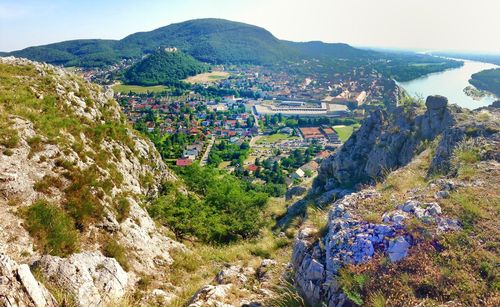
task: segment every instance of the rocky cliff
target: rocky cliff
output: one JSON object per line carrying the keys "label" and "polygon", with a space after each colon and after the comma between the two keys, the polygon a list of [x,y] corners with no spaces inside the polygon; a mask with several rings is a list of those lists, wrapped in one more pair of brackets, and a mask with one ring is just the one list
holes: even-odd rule
{"label": "rocky cliff", "polygon": [[317,189],[328,191],[334,188],[350,188],[356,184],[373,182],[385,173],[409,163],[420,148],[423,142],[431,141],[438,135],[455,123],[454,114],[463,111],[453,106],[448,106],[447,98],[439,96],[429,96],[425,104],[425,111],[417,104],[410,103],[405,106],[397,108],[389,114],[382,110],[377,110],[371,113],[364,121],[362,125],[342,147],[338,152],[327,159],[322,164],[315,185]]}
{"label": "rocky cliff", "polygon": [[[494,262],[499,253],[488,247],[499,238],[497,211],[500,168],[499,149],[500,111],[493,107],[471,111],[448,105],[445,97],[427,98],[425,111],[415,105],[401,107],[392,114],[377,110],[368,117],[360,128],[343,147],[323,163],[315,187],[320,194],[321,205],[330,209],[324,226],[306,224],[300,232],[295,242],[292,261],[295,272],[295,283],[307,300],[314,305],[342,306],[349,305],[404,305],[433,304],[498,305]],[[333,202],[332,198],[345,188],[355,189],[359,190]]]}
{"label": "rocky cliff", "polygon": [[[155,224],[143,206],[145,201],[156,194],[162,182],[177,180],[164,163],[152,144],[129,127],[118,105],[112,98],[112,92],[103,90],[64,70],[48,65],[10,57],[0,59],[0,233],[0,251],[5,259],[0,279],[0,301],[9,306],[19,304],[51,307],[55,302],[42,286],[38,287],[26,263],[47,283],[72,297],[78,306],[102,306],[111,302],[118,302],[132,288],[140,276],[162,274],[162,268],[172,263],[170,249],[185,249],[182,245],[166,237],[165,230]],[[24,286],[24,292],[12,293],[20,281]]]}

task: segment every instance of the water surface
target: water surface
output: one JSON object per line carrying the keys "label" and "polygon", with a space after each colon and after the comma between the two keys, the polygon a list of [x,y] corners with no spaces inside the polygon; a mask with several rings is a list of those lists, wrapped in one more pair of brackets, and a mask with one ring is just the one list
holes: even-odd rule
{"label": "water surface", "polygon": [[463,67],[451,69],[445,71],[431,74],[411,81],[397,83],[401,86],[412,96],[419,95],[425,98],[430,95],[442,95],[447,97],[450,103],[454,103],[462,107],[473,109],[489,105],[493,102],[499,99],[492,94],[479,99],[475,99],[465,94],[463,90],[470,85],[468,81],[474,73],[487,69],[498,68],[499,66],[492,64],[466,60],[456,59],[464,62]]}

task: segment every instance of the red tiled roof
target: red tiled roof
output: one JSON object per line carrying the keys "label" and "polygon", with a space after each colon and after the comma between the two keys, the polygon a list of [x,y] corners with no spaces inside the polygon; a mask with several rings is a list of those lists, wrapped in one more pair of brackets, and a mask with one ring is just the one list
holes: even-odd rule
{"label": "red tiled roof", "polygon": [[176,166],[188,166],[192,164],[193,162],[192,160],[188,159],[177,159],[176,162]]}
{"label": "red tiled roof", "polygon": [[245,168],[249,171],[250,171],[254,172],[258,170],[260,168],[254,164],[250,164],[252,165],[249,165]]}

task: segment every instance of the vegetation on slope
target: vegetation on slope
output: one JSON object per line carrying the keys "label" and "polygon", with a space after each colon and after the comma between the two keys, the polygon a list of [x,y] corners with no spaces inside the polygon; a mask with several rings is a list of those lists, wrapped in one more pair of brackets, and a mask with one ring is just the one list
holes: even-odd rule
{"label": "vegetation on slope", "polygon": [[428,74],[462,66],[463,62],[434,57],[422,54],[404,53],[395,53],[386,53],[380,56],[380,61],[374,64],[374,68],[381,73],[398,81],[402,82],[409,81]]}
{"label": "vegetation on slope", "polygon": [[127,58],[127,53],[118,53],[114,48],[116,41],[110,40],[89,39],[87,40],[73,40],[41,46],[31,47],[21,50],[12,52],[9,54],[18,57],[28,58],[32,60],[58,65],[85,67],[101,67],[118,62],[122,58]]}
{"label": "vegetation on slope", "polygon": [[473,74],[469,82],[477,88],[483,90],[490,92],[494,94],[498,97],[500,97],[500,67],[495,69],[483,70],[483,71]]}
{"label": "vegetation on slope", "polygon": [[[99,107],[101,115],[96,121],[76,115],[72,105],[68,105],[67,97],[61,96],[56,89],[65,84],[67,90],[73,91],[90,107],[98,108],[90,90],[98,90],[81,79],[67,75],[67,83],[62,83],[48,70],[42,75],[34,65],[18,65],[0,64],[0,128],[0,144],[6,147],[3,154],[11,154],[19,145],[20,138],[17,131],[12,128],[15,116],[31,121],[37,135],[26,140],[30,148],[29,159],[48,144],[57,145],[65,155],[75,154],[79,160],[89,163],[89,167],[82,169],[60,154],[54,160],[53,176],[45,176],[34,184],[34,190],[50,196],[55,188],[65,195],[58,210],[42,199],[28,208],[25,214],[27,230],[38,240],[38,247],[48,253],[58,255],[64,255],[74,252],[78,246],[78,235],[74,235],[73,230],[84,231],[92,224],[101,220],[104,214],[103,201],[111,195],[113,187],[120,187],[124,178],[112,162],[117,159],[113,154],[104,150],[101,145],[104,140],[117,142],[133,151],[134,143],[131,130],[124,118],[115,118],[118,105],[112,100]],[[127,216],[127,205],[118,198],[114,209],[118,217]],[[78,85],[78,90],[70,87]]]}
{"label": "vegetation on slope", "polygon": [[[376,306],[399,305],[403,302],[413,305],[423,302],[427,305],[437,305],[451,301],[467,305],[480,305],[491,306],[498,305],[500,289],[497,243],[500,237],[498,221],[497,217],[500,204],[497,194],[499,170],[495,163],[487,158],[494,149],[468,138],[454,152],[454,164],[456,168],[456,177],[451,179],[455,187],[446,198],[439,201],[444,213],[449,217],[461,221],[462,229],[457,231],[443,232],[433,236],[433,224],[413,218],[405,222],[416,244],[403,261],[391,263],[387,257],[378,254],[366,264],[346,266],[341,272],[339,282],[344,291],[354,303]],[[421,201],[436,201],[435,194],[439,189],[438,182],[447,175],[435,174],[429,178],[427,172],[435,145],[431,144],[429,148],[407,166],[390,174],[387,178],[376,185],[376,190],[382,195],[377,198],[371,198],[357,205],[357,211],[369,222],[380,223],[379,217],[384,213],[416,194]]]}
{"label": "vegetation on slope", "polygon": [[190,56],[178,51],[171,52],[160,49],[134,65],[126,71],[125,76],[124,76],[127,83],[137,85],[151,86],[154,85],[173,85],[188,77],[207,71],[209,67]]}
{"label": "vegetation on slope", "polygon": [[215,168],[203,168],[196,164],[178,170],[190,193],[186,194],[179,191],[174,185],[164,185],[163,195],[153,202],[149,210],[150,214],[159,220],[167,227],[172,230],[179,240],[192,236],[204,242],[225,243],[256,236],[263,225],[261,217],[261,213],[268,200],[267,194],[254,191],[237,178]]}
{"label": "vegetation on slope", "polygon": [[[324,75],[347,71],[354,66],[364,65],[371,61],[376,62],[375,69],[400,81],[406,81],[433,72],[459,66],[458,62],[429,56],[406,53],[384,53],[354,48],[345,44],[334,44],[319,42],[292,42],[279,40],[266,30],[252,25],[220,19],[197,19],[169,25],[152,31],[135,33],[119,41],[107,40],[77,40],[27,48],[9,54],[59,65],[87,67],[105,66],[123,59],[139,59],[145,55],[155,53],[159,48],[174,47],[200,61],[216,64],[244,64],[271,65],[299,75],[313,72]],[[320,61],[308,61],[299,66],[287,66],[288,61],[296,62],[302,59],[320,59]]]}

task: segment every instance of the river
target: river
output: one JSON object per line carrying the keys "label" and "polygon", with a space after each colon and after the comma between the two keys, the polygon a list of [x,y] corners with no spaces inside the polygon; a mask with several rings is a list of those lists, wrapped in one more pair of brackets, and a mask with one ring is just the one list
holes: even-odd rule
{"label": "river", "polygon": [[462,107],[473,109],[486,106],[499,99],[493,95],[485,96],[481,98],[473,98],[465,94],[463,90],[470,85],[468,81],[472,74],[486,69],[497,68],[500,66],[492,64],[474,61],[456,59],[465,62],[462,67],[431,74],[406,82],[398,82],[398,84],[406,90],[412,96],[418,95],[424,97],[431,95],[442,95],[447,97],[450,103],[454,103]]}

